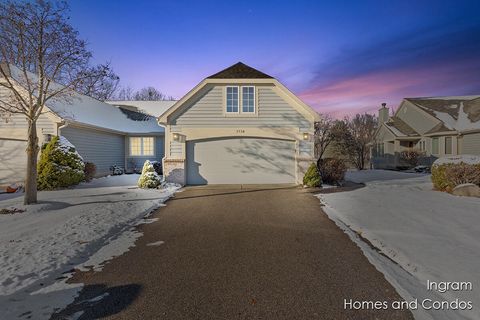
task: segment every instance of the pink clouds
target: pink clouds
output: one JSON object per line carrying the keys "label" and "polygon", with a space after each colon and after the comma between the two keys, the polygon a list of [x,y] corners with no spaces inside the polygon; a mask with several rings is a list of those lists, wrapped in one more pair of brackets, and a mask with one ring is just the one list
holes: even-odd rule
{"label": "pink clouds", "polygon": [[465,61],[461,64],[453,63],[434,66],[414,67],[407,69],[385,70],[357,76],[349,79],[345,79],[325,85],[317,85],[298,94],[304,101],[314,107],[318,112],[330,114],[338,118],[355,113],[370,112],[375,112],[383,101],[391,107],[397,107],[403,98],[419,96],[476,94],[480,92],[465,92],[470,89],[464,84],[471,80],[470,72],[464,72],[478,66],[478,61]]}

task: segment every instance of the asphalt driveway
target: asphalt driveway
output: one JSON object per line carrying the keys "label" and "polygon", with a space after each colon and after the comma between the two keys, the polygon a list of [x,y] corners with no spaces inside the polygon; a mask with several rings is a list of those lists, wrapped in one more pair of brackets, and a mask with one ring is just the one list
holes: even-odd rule
{"label": "asphalt driveway", "polygon": [[344,299],[367,301],[402,300],[382,274],[371,265],[358,248],[322,211],[318,199],[305,189],[289,186],[276,187],[262,186],[253,187],[224,186],[220,187],[191,187],[179,193],[154,215],[159,221],[139,227],[144,234],[130,251],[107,264],[101,273],[78,273],[74,279],[87,285],[73,304],[53,318],[57,319],[76,314],[81,319],[105,318],[115,319],[413,319],[409,311],[379,310],[346,311],[343,307]]}

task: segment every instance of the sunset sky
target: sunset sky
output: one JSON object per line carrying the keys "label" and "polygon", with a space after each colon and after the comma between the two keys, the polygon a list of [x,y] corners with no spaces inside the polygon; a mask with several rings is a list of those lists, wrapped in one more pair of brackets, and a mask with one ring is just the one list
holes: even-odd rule
{"label": "sunset sky", "polygon": [[392,107],[397,107],[403,97],[480,94],[480,1],[325,1],[140,1],[112,1],[72,0],[71,5],[71,22],[89,43],[97,62],[110,61],[122,84],[138,88],[151,85],[178,99],[204,78],[228,66],[240,61],[275,77],[316,110],[339,117],[353,113],[375,111],[383,101]]}

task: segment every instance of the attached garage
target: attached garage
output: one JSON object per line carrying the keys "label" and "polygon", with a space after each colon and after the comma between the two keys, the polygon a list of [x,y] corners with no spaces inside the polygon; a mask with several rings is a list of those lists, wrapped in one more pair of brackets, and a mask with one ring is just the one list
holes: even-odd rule
{"label": "attached garage", "polygon": [[295,142],[286,140],[259,138],[221,138],[219,139],[210,139],[187,141],[186,148],[186,166],[187,184],[192,185],[215,184],[270,184],[295,183]]}
{"label": "attached garage", "polygon": [[27,162],[26,149],[26,141],[20,140],[0,139],[0,148],[1,152],[0,161],[0,185],[7,184],[14,182],[21,182],[24,180]]}
{"label": "attached garage", "polygon": [[273,77],[242,63],[238,63],[206,78],[158,118],[158,122],[165,127],[165,156],[163,160],[163,169],[166,180],[184,185],[229,184],[301,184],[306,170],[314,160],[314,123],[320,119],[318,114]]}

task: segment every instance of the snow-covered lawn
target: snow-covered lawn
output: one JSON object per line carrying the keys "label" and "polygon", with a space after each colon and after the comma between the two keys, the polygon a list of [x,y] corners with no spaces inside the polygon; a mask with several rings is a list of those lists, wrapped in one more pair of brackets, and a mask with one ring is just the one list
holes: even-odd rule
{"label": "snow-covered lawn", "polygon": [[[385,275],[406,299],[418,298],[420,300],[426,298],[451,301],[457,298],[473,302],[473,310],[468,312],[458,311],[413,311],[417,319],[480,319],[480,198],[459,197],[433,190],[429,175],[401,173],[392,171],[371,170],[347,173],[347,180],[366,183],[365,187],[351,191],[319,195],[327,214],[359,244],[369,258]],[[427,291],[427,281],[469,281],[473,283],[473,291],[451,292],[442,293]],[[367,239],[381,254],[370,249],[361,238]],[[382,254],[390,259],[385,259]]]}
{"label": "snow-covered lawn", "polygon": [[84,183],[73,189],[57,191],[39,192],[39,203],[28,207],[22,205],[22,196],[0,201],[0,208],[16,207],[27,211],[11,215],[0,215],[0,307],[2,319],[14,319],[31,317],[35,319],[48,319],[55,308],[63,307],[73,299],[82,287],[65,284],[65,279],[73,269],[101,268],[101,264],[115,256],[120,255],[131,247],[140,234],[133,229],[136,224],[149,222],[145,217],[153,210],[161,206],[178,188],[172,185],[164,189],[143,190],[136,187],[139,175],[123,175],[96,179],[89,183]]}

